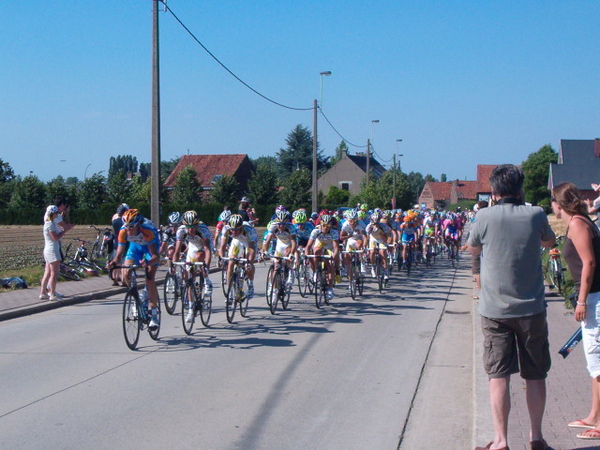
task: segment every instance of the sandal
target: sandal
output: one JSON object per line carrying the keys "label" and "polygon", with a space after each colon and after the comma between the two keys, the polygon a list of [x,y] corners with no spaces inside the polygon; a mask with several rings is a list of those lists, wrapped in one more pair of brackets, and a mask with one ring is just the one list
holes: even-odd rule
{"label": "sandal", "polygon": [[583,420],[576,420],[576,421],[568,423],[567,427],[572,428],[592,429],[596,427],[595,426],[586,422]]}
{"label": "sandal", "polygon": [[594,440],[600,439],[600,429],[594,428],[590,429],[588,429],[583,432],[579,434],[577,434],[577,438],[583,439]]}

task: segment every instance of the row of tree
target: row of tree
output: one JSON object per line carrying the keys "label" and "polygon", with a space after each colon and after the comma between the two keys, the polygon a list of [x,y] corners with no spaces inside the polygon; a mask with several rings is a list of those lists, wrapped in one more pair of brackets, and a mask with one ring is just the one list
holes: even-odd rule
{"label": "row of tree", "polygon": [[[123,202],[143,208],[148,206],[151,192],[150,163],[139,163],[133,155],[110,157],[107,177],[98,172],[82,181],[74,177],[64,178],[60,175],[46,184],[33,174],[25,177],[16,176],[9,163],[0,159],[0,223],[39,223],[40,212],[58,196],[65,198],[72,206],[81,223],[102,223],[107,220],[95,221],[97,215],[110,215],[119,204]],[[211,191],[203,191],[191,166],[179,172],[173,189],[168,191],[163,187],[160,194],[163,207],[162,219],[172,210],[183,210],[211,205],[211,210],[218,211],[225,205],[235,207],[242,195],[250,196],[254,205],[272,205],[283,204],[291,208],[311,206],[312,169],[312,135],[309,129],[298,124],[288,135],[285,146],[274,156],[259,157],[253,161],[254,169],[246,192],[242,192],[238,181],[230,176],[224,176],[214,183]],[[404,173],[398,168],[391,168],[380,178],[372,177],[368,186],[364,179],[358,196],[350,196],[349,192],[333,187],[326,193],[319,193],[319,206],[330,209],[362,203],[391,209],[391,186],[395,186],[397,208],[409,209],[417,200],[426,181],[438,181],[430,175],[424,176],[418,172]],[[548,164],[556,161],[556,152],[549,146],[544,146],[522,163],[526,176],[526,199],[534,204],[549,202],[549,193],[547,189]],[[161,174],[165,178],[171,173],[179,160],[161,162]],[[324,172],[331,166],[332,160],[318,151],[319,172]],[[347,147],[343,140],[336,150],[333,162],[338,160]]]}

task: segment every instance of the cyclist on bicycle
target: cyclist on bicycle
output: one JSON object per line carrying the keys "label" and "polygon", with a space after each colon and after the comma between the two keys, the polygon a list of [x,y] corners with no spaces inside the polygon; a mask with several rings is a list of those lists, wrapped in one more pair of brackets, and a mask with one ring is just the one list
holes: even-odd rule
{"label": "cyclist on bicycle", "polygon": [[[356,210],[352,209],[350,210],[346,210],[344,214],[346,220],[343,222],[340,235],[340,241],[345,244],[345,251],[348,252],[354,251],[362,249],[366,240],[365,227],[358,221],[358,214]],[[347,252],[344,256],[344,264],[346,268],[346,273],[351,275],[351,254]],[[364,264],[361,258],[361,273],[367,273]]]}
{"label": "cyclist on bicycle", "polygon": [[[297,244],[296,239],[296,230],[290,221],[292,216],[286,210],[280,210],[276,212],[276,218],[274,222],[270,227],[269,232],[263,244],[263,253],[266,253],[272,239],[276,238],[275,256],[280,257],[289,257],[294,258]],[[294,270],[288,269],[288,278],[286,282],[288,289],[292,287],[294,282]],[[289,267],[288,260],[283,263]]]}
{"label": "cyclist on bicycle", "polygon": [[309,221],[306,212],[298,210],[293,220],[296,231],[297,240],[296,257],[295,265],[297,269],[300,260],[299,256],[300,251],[303,251],[306,247],[311,233],[315,228],[313,224]]}
{"label": "cyclist on bicycle", "polygon": [[446,217],[442,224],[443,230],[443,235],[450,257],[451,253],[450,248],[453,247],[454,249],[454,255],[458,255],[459,246],[461,234],[460,224],[460,220],[453,212],[449,212]]}
{"label": "cyclist on bicycle", "polygon": [[408,247],[410,246],[414,250],[417,234],[418,227],[417,222],[416,214],[412,212],[408,212],[404,219],[403,218],[404,223],[400,227],[402,235],[401,240],[403,248],[402,254],[403,262],[403,267],[406,266],[408,254]]}
{"label": "cyclist on bicycle", "polygon": [[[183,248],[187,243],[186,262],[204,262],[205,264],[201,271],[205,281],[204,290],[204,295],[210,297],[212,293],[213,286],[212,282],[209,278],[209,270],[212,254],[210,249],[211,237],[209,229],[204,223],[200,221],[196,211],[191,210],[184,213],[182,217],[182,225],[178,228],[176,236],[176,244],[172,261],[175,262],[179,260]],[[191,322],[194,317],[194,308],[191,307],[186,321]],[[183,275],[186,280],[188,275],[186,270]]]}
{"label": "cyclist on bicycle", "polygon": [[224,227],[228,222],[232,214],[231,210],[223,210],[218,217],[218,221],[215,227],[215,232],[213,244],[213,249],[218,249],[220,246],[220,239],[222,231]]}
{"label": "cyclist on bicycle", "polygon": [[429,247],[433,245],[437,235],[440,223],[435,211],[425,213],[425,218],[423,222],[423,238],[424,242],[423,249],[423,257],[426,258],[428,251]]}
{"label": "cyclist on bicycle", "polygon": [[[158,251],[160,247],[160,240],[159,233],[154,224],[150,220],[146,219],[139,213],[137,209],[128,209],[122,216],[123,224],[118,235],[118,243],[117,252],[114,258],[109,264],[110,268],[116,265],[126,251],[124,265],[129,265],[140,264],[146,268],[146,285],[149,296],[149,303],[151,307],[151,320],[149,324],[149,329],[158,329],[160,320],[158,314],[158,291],[156,286],[155,277],[160,261],[160,257]],[[129,285],[129,276],[126,283]],[[129,248],[126,247],[129,242]]]}
{"label": "cyclist on bicycle", "polygon": [[[335,269],[335,262],[338,258],[339,252],[338,242],[339,236],[335,230],[332,230],[332,216],[325,214],[320,216],[319,225],[312,231],[306,246],[306,254],[318,256],[328,253],[332,258],[327,265],[327,273],[328,288],[326,296],[328,300],[333,299],[334,295],[333,289]],[[316,278],[316,260],[311,257],[310,262],[313,272]]]}
{"label": "cyclist on bicycle", "polygon": [[182,222],[182,218],[180,212],[173,212],[168,217],[169,221],[169,225],[162,232],[161,240],[161,244],[159,252],[160,255],[166,255],[167,259],[172,259],[173,253],[175,249],[176,241],[176,237],[177,231]]}
{"label": "cyclist on bicycle", "polygon": [[371,274],[373,278],[376,278],[375,267],[375,253],[377,250],[381,257],[382,263],[384,270],[384,279],[387,280],[389,279],[387,263],[387,251],[388,239],[390,235],[390,231],[387,225],[380,222],[381,217],[379,212],[374,212],[370,217],[370,222],[366,227],[365,232],[369,239],[368,247],[369,251],[369,258],[372,265]]}
{"label": "cyclist on bicycle", "polygon": [[[248,262],[248,268],[247,272],[248,280],[248,289],[247,296],[250,300],[254,295],[254,262],[256,251],[258,238],[255,228],[244,222],[241,215],[237,214],[233,214],[229,219],[229,223],[225,225],[221,234],[221,242],[219,250],[219,256],[224,259],[228,240],[231,236],[227,257],[232,258],[243,257],[245,253]],[[234,260],[230,260],[228,264],[227,273],[227,283],[229,283],[234,264]]]}

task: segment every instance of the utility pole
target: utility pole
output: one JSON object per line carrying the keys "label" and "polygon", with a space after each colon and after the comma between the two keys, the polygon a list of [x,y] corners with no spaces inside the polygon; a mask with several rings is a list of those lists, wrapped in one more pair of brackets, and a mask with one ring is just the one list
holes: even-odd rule
{"label": "utility pole", "polygon": [[396,209],[396,174],[396,154],[394,154],[393,157],[393,190],[392,205],[392,209]]}
{"label": "utility pole", "polygon": [[369,187],[370,179],[370,139],[368,139],[367,142],[367,152],[366,159],[367,157],[366,164],[366,182],[367,188]]}
{"label": "utility pole", "polygon": [[160,90],[159,67],[159,23],[158,14],[159,10],[158,5],[159,0],[153,0],[152,53],[152,127],[151,152],[152,156],[151,161],[151,219],[158,228],[160,221],[160,187],[161,183],[160,168]]}
{"label": "utility pole", "polygon": [[313,110],[314,108],[313,119],[313,160],[312,181],[313,185],[312,196],[312,212],[318,212],[318,202],[317,169],[318,164],[317,157],[317,148],[318,144],[317,135],[317,99],[314,99]]}

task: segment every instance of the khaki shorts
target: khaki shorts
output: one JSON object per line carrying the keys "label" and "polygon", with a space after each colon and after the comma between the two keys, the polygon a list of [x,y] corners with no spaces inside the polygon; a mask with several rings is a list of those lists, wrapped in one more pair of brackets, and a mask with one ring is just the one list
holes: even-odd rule
{"label": "khaki shorts", "polygon": [[548,329],[545,311],[537,315],[506,319],[490,319],[482,316],[481,320],[484,339],[484,348],[483,357],[485,370],[490,378],[503,378],[518,372],[524,380],[537,380],[546,378],[551,365],[551,359],[549,350]]}

